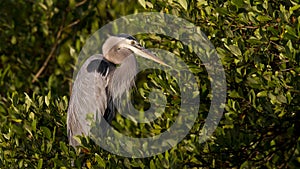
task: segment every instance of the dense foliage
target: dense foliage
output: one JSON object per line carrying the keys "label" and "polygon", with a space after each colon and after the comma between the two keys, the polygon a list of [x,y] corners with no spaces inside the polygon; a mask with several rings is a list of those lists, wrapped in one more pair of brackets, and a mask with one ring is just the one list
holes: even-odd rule
{"label": "dense foliage", "polygon": [[[300,0],[279,1],[255,0],[156,0],[120,1],[72,0],[68,1],[48,0],[0,0],[0,142],[0,168],[70,168],[73,160],[75,169],[83,166],[87,168],[198,168],[250,168],[254,167],[271,168],[300,168],[300,131],[300,97]],[[162,154],[147,158],[135,159],[117,156],[102,149],[86,138],[81,138],[82,144],[80,154],[68,145],[66,129],[66,115],[72,80],[72,74],[80,51],[88,37],[103,25],[122,16],[143,11],[157,11],[172,14],[188,20],[201,28],[216,48],[225,68],[227,84],[227,98],[224,115],[211,139],[200,145],[197,140],[206,114],[209,108],[210,94],[209,81],[206,73],[198,60],[174,39],[160,40],[140,37],[146,46],[172,50],[176,49],[177,53],[186,62],[198,69],[191,70],[199,79],[201,103],[197,122],[185,139],[172,149]],[[118,117],[113,123],[119,131],[138,133],[140,126]],[[170,124],[162,121],[157,123],[165,126],[154,126],[150,131],[159,133]],[[150,74],[148,78],[150,87],[162,80]],[[173,93],[171,101],[176,102],[177,95]],[[177,115],[165,114],[165,120]]]}

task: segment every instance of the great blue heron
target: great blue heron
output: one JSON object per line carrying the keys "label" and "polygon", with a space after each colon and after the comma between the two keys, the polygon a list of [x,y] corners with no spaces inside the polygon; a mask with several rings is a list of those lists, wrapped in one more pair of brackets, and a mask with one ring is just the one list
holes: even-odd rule
{"label": "great blue heron", "polygon": [[141,46],[136,39],[129,35],[123,34],[115,36],[110,36],[105,42],[102,47],[103,55],[97,54],[90,57],[84,62],[78,73],[74,82],[67,115],[67,131],[70,145],[75,147],[79,143],[72,137],[76,135],[83,135],[87,136],[90,134],[91,124],[86,118],[89,113],[93,113],[94,120],[98,120],[96,117],[102,116],[107,122],[111,122],[111,121],[115,115],[114,102],[116,99],[120,98],[123,93],[128,91],[134,84],[132,77],[136,76],[137,68],[136,60],[133,54],[134,53],[145,58],[152,60],[163,65],[167,65],[153,54]]}

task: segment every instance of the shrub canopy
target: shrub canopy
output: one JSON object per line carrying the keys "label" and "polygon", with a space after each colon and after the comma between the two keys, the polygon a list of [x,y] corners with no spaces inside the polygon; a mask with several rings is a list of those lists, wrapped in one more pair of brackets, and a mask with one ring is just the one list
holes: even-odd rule
{"label": "shrub canopy", "polygon": [[[300,114],[300,0],[277,1],[249,0],[154,0],[122,1],[72,0],[68,1],[50,0],[0,0],[0,121],[0,168],[70,168],[72,161],[77,169],[83,166],[89,168],[202,168],[250,168],[254,167],[271,168],[300,168],[299,142]],[[81,138],[81,153],[77,153],[68,143],[66,128],[66,116],[72,81],[72,75],[79,53],[89,36],[110,21],[126,15],[145,11],[154,11],[168,13],[185,19],[200,27],[215,47],[222,61],[226,73],[227,95],[224,115],[210,140],[202,144],[198,144],[199,132],[207,115],[211,98],[210,82],[202,62],[180,42],[166,37],[137,35],[147,48],[158,48],[176,52],[190,67],[199,84],[201,101],[198,118],[190,133],[178,145],[164,153],[149,158],[135,159],[117,156],[102,149],[87,138]],[[156,124],[150,125],[136,124],[120,116],[116,117],[113,124],[116,129],[133,136],[140,137],[163,132],[176,118],[176,112],[180,96],[175,84],[164,82],[163,76],[156,76],[159,72],[143,72],[146,79],[136,85],[141,93],[136,96],[144,107],[150,106],[143,99],[148,97],[152,87],[168,92],[170,88],[175,88],[175,94],[168,95],[167,99],[172,107]]]}

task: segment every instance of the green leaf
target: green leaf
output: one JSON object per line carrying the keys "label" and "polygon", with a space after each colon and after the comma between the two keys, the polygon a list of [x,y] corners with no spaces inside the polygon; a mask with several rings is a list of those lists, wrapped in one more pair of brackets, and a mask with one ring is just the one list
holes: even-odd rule
{"label": "green leaf", "polygon": [[219,13],[223,15],[226,15],[230,12],[225,8],[218,7],[214,9]]}
{"label": "green leaf", "polygon": [[185,0],[177,0],[178,3],[186,10],[187,10],[187,1]]}
{"label": "green leaf", "polygon": [[153,160],[151,160],[150,163],[150,169],[156,169],[156,166]]}
{"label": "green leaf", "polygon": [[29,94],[25,93],[24,92],[26,100],[25,101],[26,107],[26,111],[29,111],[29,108],[32,107],[30,106],[34,104],[33,103],[32,99],[27,95]]}
{"label": "green leaf", "polygon": [[232,3],[235,5],[239,8],[243,7],[244,5],[244,1],[242,0],[232,0]]}
{"label": "green leaf", "polygon": [[288,25],[286,25],[285,28],[286,29],[286,33],[287,33],[292,36],[296,38],[297,38],[296,30],[292,27]]}
{"label": "green leaf", "polygon": [[38,163],[38,167],[36,168],[41,169],[42,169],[43,163],[43,159],[39,159]]}
{"label": "green leaf", "polygon": [[262,91],[258,93],[257,92],[257,97],[266,97],[268,93],[268,91]]}
{"label": "green leaf", "polygon": [[239,93],[235,90],[234,90],[230,92],[229,95],[230,97],[235,98],[244,98],[242,97],[241,97]]}
{"label": "green leaf", "polygon": [[95,158],[99,166],[105,168],[106,166],[106,164],[104,160],[99,154],[95,153]]}
{"label": "green leaf", "polygon": [[65,143],[66,142],[61,141],[59,142],[60,146],[60,149],[66,154],[68,154],[68,149]]}
{"label": "green leaf", "polygon": [[76,1],[74,0],[69,0],[69,7],[72,9],[74,9],[76,5]]}
{"label": "green leaf", "polygon": [[146,4],[145,0],[138,0],[138,1],[142,7],[146,9]]}
{"label": "green leaf", "polygon": [[46,137],[48,139],[52,138],[51,137],[51,133],[50,129],[44,126],[42,126],[41,129],[43,133]]}
{"label": "green leaf", "polygon": [[260,15],[256,17],[257,20],[261,22],[271,21],[273,19],[269,16]]}
{"label": "green leaf", "polygon": [[230,52],[231,52],[236,56],[241,56],[242,54],[242,53],[238,46],[234,45],[225,46],[228,47],[226,48],[230,50]]}
{"label": "green leaf", "polygon": [[146,2],[146,6],[147,6],[151,9],[154,7],[152,3],[147,1]]}
{"label": "green leaf", "polygon": [[277,99],[275,95],[271,93],[269,93],[268,96],[271,100],[272,105],[273,104],[277,103]]}
{"label": "green leaf", "polygon": [[277,100],[281,103],[287,103],[287,101],[286,97],[282,94],[281,94],[277,96],[276,95]]}
{"label": "green leaf", "polygon": [[295,11],[299,9],[300,8],[300,4],[296,5],[290,8],[290,11]]}
{"label": "green leaf", "polygon": [[271,42],[272,41],[277,41],[281,39],[277,37],[276,37],[270,37]]}
{"label": "green leaf", "polygon": [[48,108],[50,104],[50,98],[52,96],[49,96],[50,91],[46,97],[45,95],[45,103],[47,106]]}
{"label": "green leaf", "polygon": [[58,55],[57,60],[58,64],[63,67],[64,67],[67,62],[68,62],[70,58],[70,54],[66,52],[62,52]]}
{"label": "green leaf", "polygon": [[12,36],[11,40],[11,44],[14,45],[17,43],[17,39],[16,36]]}

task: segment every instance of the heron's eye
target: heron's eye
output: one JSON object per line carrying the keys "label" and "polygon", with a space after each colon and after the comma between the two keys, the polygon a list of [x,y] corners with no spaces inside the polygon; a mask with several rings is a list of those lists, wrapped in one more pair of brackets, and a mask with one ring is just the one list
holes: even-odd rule
{"label": "heron's eye", "polygon": [[135,43],[135,41],[131,41],[131,45],[134,45]]}

